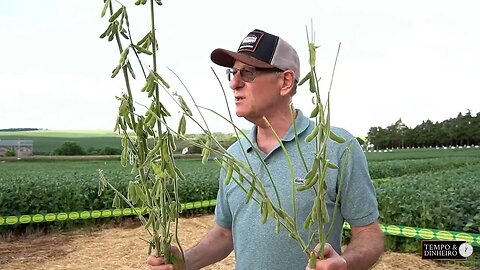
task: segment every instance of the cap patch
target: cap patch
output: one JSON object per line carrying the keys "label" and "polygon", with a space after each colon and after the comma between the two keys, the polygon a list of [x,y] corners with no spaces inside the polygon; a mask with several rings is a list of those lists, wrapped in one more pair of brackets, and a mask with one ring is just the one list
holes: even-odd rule
{"label": "cap patch", "polygon": [[260,32],[257,32],[253,31],[246,36],[241,43],[237,51],[240,52],[255,52],[256,49],[264,34]]}

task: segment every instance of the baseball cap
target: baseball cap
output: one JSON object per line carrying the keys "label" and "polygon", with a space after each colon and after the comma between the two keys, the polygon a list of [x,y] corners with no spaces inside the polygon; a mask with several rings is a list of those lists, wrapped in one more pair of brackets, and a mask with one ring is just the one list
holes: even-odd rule
{"label": "baseball cap", "polygon": [[236,53],[235,52],[220,48],[213,50],[210,57],[213,62],[221,66],[228,67],[233,67],[236,60],[237,60],[251,66],[261,68],[277,68],[284,71],[287,70],[292,70],[295,74],[296,81],[298,82],[300,78],[300,64],[298,55],[295,49],[288,43],[278,36],[266,32],[258,29],[255,29],[248,34],[242,41]]}

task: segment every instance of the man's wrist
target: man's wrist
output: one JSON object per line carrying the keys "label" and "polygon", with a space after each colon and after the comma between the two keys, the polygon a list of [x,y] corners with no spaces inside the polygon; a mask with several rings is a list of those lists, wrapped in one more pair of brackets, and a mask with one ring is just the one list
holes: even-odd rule
{"label": "man's wrist", "polygon": [[191,256],[192,251],[190,250],[186,250],[188,251],[184,252],[184,262],[185,270],[193,270],[196,268],[193,268],[189,259]]}

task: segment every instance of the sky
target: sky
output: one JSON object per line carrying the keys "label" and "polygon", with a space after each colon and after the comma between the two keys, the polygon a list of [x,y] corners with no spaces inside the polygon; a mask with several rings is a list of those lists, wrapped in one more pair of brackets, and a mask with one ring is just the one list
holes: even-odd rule
{"label": "sky", "polygon": [[[156,34],[159,41],[158,61],[160,74],[172,85],[171,90],[183,95],[191,107],[192,103],[181,83],[170,70],[174,71],[188,88],[199,105],[212,109],[223,115],[228,114],[221,87],[225,87],[230,106],[234,106],[224,68],[215,65],[209,58],[211,51],[216,48],[237,49],[242,39],[251,31],[257,28],[278,35],[295,47],[300,57],[302,78],[308,68],[308,52],[306,28],[315,30],[315,43],[320,46],[317,52],[317,71],[322,78],[320,85],[324,99],[328,90],[337,49],[341,42],[341,47],[331,91],[331,125],[342,127],[357,136],[366,135],[371,126],[387,127],[400,119],[411,129],[425,120],[442,121],[468,111],[476,114],[480,109],[480,15],[480,1],[408,0],[400,1],[370,0],[303,0],[293,1],[271,0],[251,0],[235,1],[221,0],[199,1],[164,0],[162,6],[156,6]],[[111,72],[118,63],[118,50],[115,43],[98,38],[108,25],[108,17],[101,18],[102,0],[68,0],[20,1],[0,0],[0,129],[28,127],[56,130],[113,130],[119,104],[115,97],[126,91],[122,76],[110,79]],[[133,0],[114,1],[117,8],[119,2],[127,6],[133,40],[138,42],[149,30],[149,6],[135,6]],[[308,114],[313,107],[307,85],[300,87],[293,99],[293,105]],[[135,58],[131,58],[138,78],[133,82],[135,99],[140,112],[142,105],[148,105],[147,100],[139,90],[143,85],[141,72]],[[228,123],[213,114],[203,111],[212,131],[233,132]],[[172,114],[172,127],[178,118],[178,109],[165,92],[161,98]],[[186,133],[197,133],[201,130],[189,120]],[[251,124],[234,116],[236,124],[248,130]],[[216,78],[214,72],[220,77],[220,84]],[[147,65],[149,58],[142,58]]]}

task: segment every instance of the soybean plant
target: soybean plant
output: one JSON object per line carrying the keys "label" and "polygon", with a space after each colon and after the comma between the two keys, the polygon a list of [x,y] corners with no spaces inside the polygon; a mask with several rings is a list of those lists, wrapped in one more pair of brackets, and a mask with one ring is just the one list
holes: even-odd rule
{"label": "soybean plant", "polygon": [[[120,208],[122,200],[128,204],[135,212],[152,238],[148,242],[150,255],[154,248],[157,256],[163,256],[167,263],[174,263],[178,259],[171,252],[170,246],[175,243],[183,254],[178,238],[178,219],[181,208],[178,196],[178,181],[184,178],[180,170],[176,167],[173,152],[175,148],[175,135],[164,124],[170,114],[160,99],[159,88],[168,89],[169,85],[165,81],[157,72],[157,55],[158,45],[155,30],[155,4],[162,5],[160,0],[148,0],[148,5],[150,16],[150,29],[138,42],[134,43],[130,30],[130,23],[126,7],[121,4],[115,11],[111,0],[104,0],[101,17],[109,14],[108,25],[106,29],[99,37],[111,41],[115,40],[120,55],[118,63],[110,76],[114,78],[122,71],[126,92],[117,98],[120,104],[115,126],[115,131],[122,135],[121,144],[123,148],[121,155],[121,166],[132,166],[132,178],[128,186],[128,192],[125,196],[115,188],[100,170],[99,195],[107,187],[112,188],[115,192],[113,207]],[[145,82],[140,92],[149,98],[150,104],[144,114],[139,113],[139,109],[134,106],[134,93],[130,80],[136,78],[128,53],[134,54],[140,65]],[[141,61],[139,54],[151,55],[151,69]],[[185,116],[182,115],[177,133],[181,135],[185,134]],[[147,5],[147,0],[136,0],[135,5]],[[188,107],[182,107],[183,111],[188,112]]]}
{"label": "soybean plant", "polygon": [[[317,194],[311,211],[304,222],[304,228],[310,228],[311,224],[316,221],[318,224],[318,230],[317,235],[320,248],[318,252],[312,251],[309,252],[309,268],[315,268],[316,257],[323,258],[324,250],[324,245],[333,226],[338,207],[337,207],[343,179],[344,166],[340,171],[340,176],[339,191],[336,198],[333,216],[329,231],[325,234],[323,226],[329,222],[329,216],[325,199],[327,191],[327,185],[326,181],[327,169],[339,169],[338,164],[333,163],[327,159],[327,144],[329,139],[339,143],[345,143],[345,139],[337,135],[331,130],[330,119],[330,93],[341,43],[339,44],[331,79],[325,109],[321,100],[319,83],[320,79],[317,74],[315,65],[316,63],[316,49],[319,47],[315,45],[314,38],[314,34],[312,29],[312,40],[309,39],[307,29],[307,36],[309,51],[309,61],[310,71],[299,84],[301,85],[307,81],[309,82],[309,90],[314,96],[314,108],[310,114],[310,118],[315,118],[316,125],[313,132],[306,137],[306,141],[310,142],[315,140],[316,146],[314,161],[305,178],[305,185],[298,188],[298,191],[303,191],[313,187]],[[347,146],[347,157],[344,161],[344,165],[348,159],[349,149]]]}

